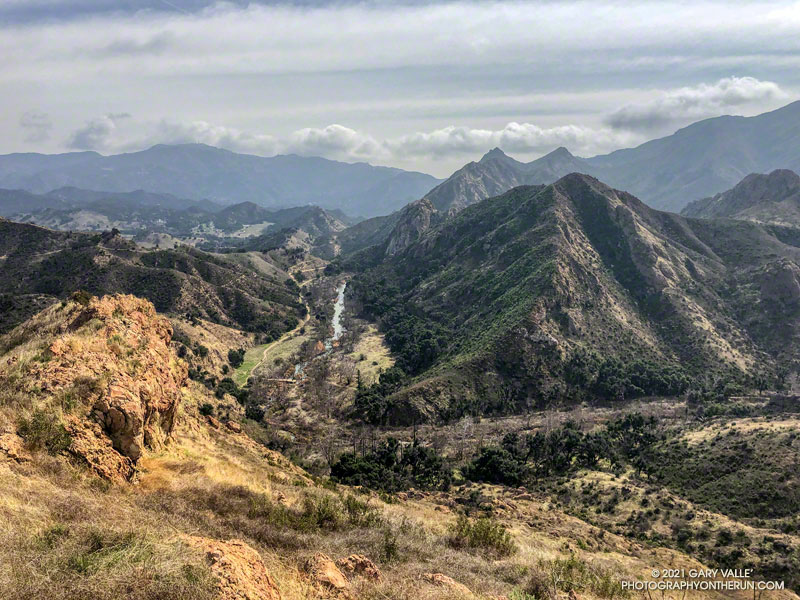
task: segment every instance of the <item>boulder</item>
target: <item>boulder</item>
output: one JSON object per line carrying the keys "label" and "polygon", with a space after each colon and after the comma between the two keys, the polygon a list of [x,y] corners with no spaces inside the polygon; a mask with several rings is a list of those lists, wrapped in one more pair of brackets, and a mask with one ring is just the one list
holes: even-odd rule
{"label": "boulder", "polygon": [[230,540],[226,542],[194,536],[183,536],[182,539],[189,545],[202,551],[213,575],[217,580],[218,600],[282,600],[281,594],[275,582],[269,574],[258,552],[240,540]]}
{"label": "boulder", "polygon": [[471,597],[473,596],[472,592],[464,585],[454,580],[450,577],[440,573],[427,573],[423,575],[425,580],[434,585],[448,588],[462,596]]}
{"label": "boulder", "polygon": [[232,421],[227,421],[226,424],[227,428],[231,431],[235,433],[241,433],[242,429],[240,424],[236,422]]}
{"label": "boulder", "polygon": [[342,591],[348,588],[348,582],[346,578],[333,561],[327,555],[320,553],[316,553],[313,557],[308,560],[306,564],[306,570],[311,576],[315,583],[319,584],[323,587],[338,591]]}
{"label": "boulder", "polygon": [[354,554],[338,560],[336,564],[342,572],[351,578],[356,576],[360,576],[378,582],[381,578],[381,573],[377,566],[369,559],[366,556]]}

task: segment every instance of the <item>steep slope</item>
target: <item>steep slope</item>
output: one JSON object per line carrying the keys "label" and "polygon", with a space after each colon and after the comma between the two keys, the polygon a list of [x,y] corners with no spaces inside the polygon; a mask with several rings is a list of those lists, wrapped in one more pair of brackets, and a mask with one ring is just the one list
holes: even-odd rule
{"label": "steep slope", "polygon": [[777,170],[767,174],[750,174],[732,189],[717,195],[690,203],[681,212],[683,216],[705,218],[716,218],[720,217],[754,221],[779,225],[800,226],[800,176],[790,170]]}
{"label": "steep slope", "polygon": [[319,158],[292,155],[267,158],[236,153],[200,144],[159,145],[140,152],[108,156],[91,153],[79,153],[53,156],[34,154],[16,154],[0,156],[0,187],[18,188],[41,193],[64,186],[124,192],[140,189],[194,199],[209,199],[227,204],[249,201],[268,207],[278,208],[291,205],[319,204],[327,208],[338,208],[351,215],[373,216],[390,212],[423,195],[439,181],[425,174],[384,167],[376,167],[363,163],[348,164]]}
{"label": "steep slope", "polygon": [[723,116],[694,123],[670,136],[647,142],[637,147],[587,159],[592,168],[588,172],[616,187],[630,191],[655,208],[677,211],[693,200],[707,197],[731,188],[749,173],[761,173],[781,169],[800,170],[800,100],[777,110],[752,117]]}
{"label": "steep slope", "polygon": [[775,373],[779,364],[796,368],[800,307],[800,252],[794,230],[770,229],[751,223],[692,220],[652,210],[631,195],[614,190],[588,176],[572,174],[547,187],[521,187],[468,208],[422,234],[405,248],[354,280],[353,288],[371,314],[381,319],[386,337],[402,368],[417,377],[394,396],[412,400],[389,406],[388,418],[406,420],[452,413],[454,396],[476,404],[483,410],[505,410],[582,396],[613,399],[644,394],[670,394],[686,390],[690,377],[714,373],[737,380],[758,371]]}
{"label": "steep slope", "polygon": [[564,148],[560,148],[530,163],[522,163],[508,156],[498,148],[494,148],[482,157],[480,161],[467,164],[419,200],[390,215],[362,222],[338,234],[335,240],[343,254],[347,255],[375,245],[381,246],[383,254],[392,255],[403,249],[432,225],[454,215],[464,208],[489,197],[499,195],[518,185],[551,183],[560,177],[572,172],[588,170],[588,166],[580,159],[573,156]]}
{"label": "steep slope", "polygon": [[581,160],[571,155],[563,146],[544,156],[529,163],[522,163],[506,155],[499,148],[495,148],[482,157],[480,161],[470,163],[454,173],[451,177],[428,193],[425,197],[437,211],[447,214],[454,214],[468,206],[486,198],[498,195],[520,185],[548,184],[569,173],[587,171],[588,165]]}
{"label": "steep slope", "polygon": [[303,248],[307,250],[316,244],[327,244],[338,233],[346,229],[347,225],[326,210],[316,206],[294,209],[290,219],[287,214],[266,233],[247,240],[243,245],[244,249],[262,252],[277,248]]}
{"label": "steep slope", "polygon": [[193,315],[248,330],[278,334],[293,327],[303,310],[295,293],[280,280],[260,274],[223,257],[187,248],[172,250],[147,251],[113,233],[93,234],[59,232],[32,225],[0,221],[0,288],[2,292],[2,329],[6,330],[30,315],[27,311],[40,309],[43,301],[55,302],[80,289],[96,294],[135,292],[151,300],[159,311]]}
{"label": "steep slope", "polygon": [[[524,488],[472,483],[444,490],[416,489],[396,493],[349,487],[329,478],[310,476],[285,457],[253,440],[259,424],[243,417],[238,402],[215,398],[201,383],[186,379],[187,365],[169,349],[170,325],[148,302],[128,296],[113,296],[52,306],[0,339],[0,507],[4,519],[0,534],[0,595],[2,599],[185,600],[317,600],[323,598],[423,598],[432,600],[552,597],[596,600],[627,597],[621,581],[651,581],[654,568],[691,569],[748,564],[764,578],[785,580],[787,589],[770,593],[777,600],[798,600],[788,588],[797,586],[797,533],[790,521],[734,520],[690,502],[630,470],[611,473],[599,467]],[[675,445],[672,452],[719,453],[752,439],[768,451],[762,432],[781,427],[774,439],[791,462],[797,421],[771,419],[722,434],[723,422],[686,435],[701,447]],[[744,600],[753,597],[749,590],[725,590],[723,597]],[[691,598],[717,600],[721,593],[700,589]],[[410,431],[401,445],[415,450],[434,451],[412,442]],[[538,431],[544,424],[544,414],[534,416]]]}

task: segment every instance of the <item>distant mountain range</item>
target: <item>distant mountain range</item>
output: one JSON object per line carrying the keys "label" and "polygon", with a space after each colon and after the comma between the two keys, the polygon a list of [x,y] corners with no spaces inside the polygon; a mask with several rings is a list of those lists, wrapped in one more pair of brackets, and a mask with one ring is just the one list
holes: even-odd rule
{"label": "distant mountain range", "polygon": [[440,181],[430,175],[361,163],[350,164],[321,158],[285,155],[268,158],[231,152],[201,144],[158,145],[139,152],[107,156],[92,152],[79,152],[56,155],[30,154],[13,154],[0,156],[0,188],[19,189],[42,194],[64,186],[110,192],[129,192],[139,189],[196,200],[206,199],[222,204],[234,204],[247,201],[269,208],[281,208],[310,204],[343,211],[350,215],[368,217],[389,213],[424,195]]}
{"label": "distant mountain range", "polygon": [[[678,212],[689,203],[728,190],[748,174],[783,169],[800,170],[800,100],[775,111],[752,117],[724,116],[697,122],[671,135],[631,148],[589,158],[575,157],[564,147],[528,163],[517,161],[495,147],[479,161],[465,165],[443,182],[427,174],[359,163],[351,164],[319,158],[290,155],[267,158],[236,153],[200,144],[158,145],[140,152],[106,156],[89,151],[56,155],[14,154],[0,156],[0,187],[70,199],[69,189],[101,190],[116,193],[138,193],[137,202],[148,202],[147,193],[161,197],[158,205],[186,209],[186,203],[211,202],[227,205],[250,202],[269,209],[311,204],[367,218],[394,214],[410,202],[425,198],[437,212],[449,216],[476,202],[521,185],[549,184],[574,171],[592,175],[619,189],[629,191],[654,208]],[[400,214],[395,214],[390,219],[368,223],[342,236],[342,247],[363,247],[365,240],[383,242]],[[39,206],[41,201],[28,197],[28,206]]]}
{"label": "distant mountain range", "polygon": [[789,170],[777,170],[767,174],[750,174],[732,189],[714,196],[693,202],[686,206],[681,213],[686,216],[705,218],[728,218],[780,225],[800,227],[800,176]]}
{"label": "distant mountain range", "polygon": [[354,219],[335,209],[329,211],[315,206],[302,206],[283,209],[268,209],[249,201],[223,207],[207,200],[196,201],[138,190],[133,192],[99,192],[69,187],[57,189],[46,194],[35,194],[22,190],[0,190],[0,215],[14,221],[31,223],[62,231],[106,231],[115,229],[147,246],[171,247],[179,243],[210,249],[241,247],[247,239],[262,236],[268,232],[272,236],[285,229],[302,230],[308,233],[312,242],[318,238],[326,238],[354,223]]}
{"label": "distant mountain range", "polygon": [[[740,381],[760,373],[771,377],[783,366],[794,369],[800,359],[800,230],[741,221],[691,219],[650,208],[630,194],[612,189],[589,175],[571,174],[548,186],[523,186],[470,206],[437,223],[423,225],[395,253],[378,246],[352,256],[344,266],[355,273],[352,288],[370,315],[380,320],[399,365],[414,377],[385,400],[383,421],[411,422],[474,411],[515,410],[537,402],[545,404],[579,396],[609,398],[680,393],[712,376]],[[435,210],[430,201],[413,204],[417,212]]]}
{"label": "distant mountain range", "polygon": [[697,122],[669,136],[648,142],[637,147],[590,158],[577,158],[563,147],[529,163],[524,163],[511,158],[498,148],[491,150],[478,161],[467,164],[424,196],[439,213],[452,214],[476,202],[502,193],[520,185],[549,184],[570,173],[577,172],[592,175],[615,187],[632,193],[654,208],[678,212],[690,202],[729,189],[750,173],[786,169],[800,170],[800,100],[775,111],[752,117],[725,116]]}
{"label": "distant mountain range", "polygon": [[[528,163],[519,162],[496,147],[478,161],[468,163],[417,201],[392,214],[367,220],[336,235],[343,253],[352,253],[373,245],[383,245],[383,252],[394,254],[413,242],[422,230],[480,201],[522,185],[547,185],[570,173],[589,174],[637,196],[654,208],[678,212],[690,202],[730,188],[749,173],[792,168],[800,170],[800,101],[755,117],[718,117],[695,123],[670,136],[649,142],[637,147],[587,159],[576,157],[563,147]],[[764,222],[783,222],[778,219],[770,219]]]}

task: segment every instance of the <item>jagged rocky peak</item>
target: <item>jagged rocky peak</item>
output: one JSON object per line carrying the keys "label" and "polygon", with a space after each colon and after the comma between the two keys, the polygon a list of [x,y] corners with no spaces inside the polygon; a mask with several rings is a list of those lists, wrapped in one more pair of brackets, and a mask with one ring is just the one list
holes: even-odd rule
{"label": "jagged rocky peak", "polygon": [[424,198],[410,204],[403,210],[399,220],[387,241],[385,254],[390,257],[402,251],[415,242],[436,222],[438,213],[429,199]]}
{"label": "jagged rocky peak", "polygon": [[489,151],[481,158],[479,162],[485,162],[494,159],[504,159],[509,158],[508,155],[503,152],[498,146]]}

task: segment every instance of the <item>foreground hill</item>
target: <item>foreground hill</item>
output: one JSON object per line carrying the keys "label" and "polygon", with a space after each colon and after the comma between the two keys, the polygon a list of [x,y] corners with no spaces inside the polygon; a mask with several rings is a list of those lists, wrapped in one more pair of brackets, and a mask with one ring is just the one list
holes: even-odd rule
{"label": "foreground hill", "polygon": [[800,227],[800,176],[790,170],[777,170],[767,174],[751,174],[746,177],[732,189],[714,196],[693,202],[684,208],[681,214],[691,217],[710,218],[729,218],[781,225]]}
{"label": "foreground hill", "polygon": [[[322,598],[481,600],[578,597],[589,600],[637,597],[621,587],[622,580],[650,581],[654,568],[699,569],[743,559],[759,568],[759,576],[783,578],[792,586],[797,562],[788,550],[796,545],[797,535],[724,518],[626,473],[583,472],[550,493],[486,484],[459,484],[449,489],[380,494],[308,474],[280,454],[254,441],[262,426],[244,416],[241,405],[229,396],[216,397],[202,384],[187,378],[187,364],[173,352],[172,329],[151,303],[126,295],[68,301],[44,310],[0,340],[0,510],[5,518],[0,533],[0,599],[131,600],[318,600]],[[693,600],[751,599],[750,591],[698,592]],[[777,600],[798,600],[788,588],[764,596]],[[690,556],[699,546],[708,547],[708,564]],[[717,446],[739,442],[747,430],[738,433]],[[683,536],[677,545],[670,542],[676,531]]]}
{"label": "foreground hill", "polygon": [[266,275],[220,256],[183,247],[173,250],[147,251],[114,233],[92,234],[54,231],[33,225],[0,220],[0,305],[2,330],[6,331],[38,309],[81,289],[93,294],[134,292],[151,300],[159,311],[192,315],[247,330],[277,335],[293,327],[303,310],[294,287],[287,286],[285,277]]}
{"label": "foreground hill", "polygon": [[376,167],[363,163],[350,164],[313,157],[290,155],[267,158],[236,153],[200,144],[179,145],[160,145],[135,153],[105,156],[92,152],[69,153],[60,155],[16,154],[0,156],[0,187],[42,193],[64,186],[120,192],[127,192],[143,188],[151,192],[165,193],[184,198],[207,199],[226,204],[248,201],[267,207],[276,208],[317,203],[325,208],[340,209],[350,215],[366,217],[389,213],[424,194],[437,184],[438,180],[426,174],[385,167]]}
{"label": "foreground hill", "polygon": [[678,394],[713,379],[745,384],[756,374],[774,378],[786,368],[796,371],[800,308],[800,236],[797,231],[743,222],[694,220],[650,209],[630,194],[617,191],[588,176],[572,174],[547,187],[520,187],[469,207],[449,219],[422,231],[404,248],[386,258],[382,247],[356,255],[346,266],[366,273],[354,277],[353,288],[369,313],[381,320],[388,342],[403,369],[414,377],[401,385],[383,387],[374,418],[404,421],[495,410],[510,410],[583,397],[617,399],[645,394]]}

